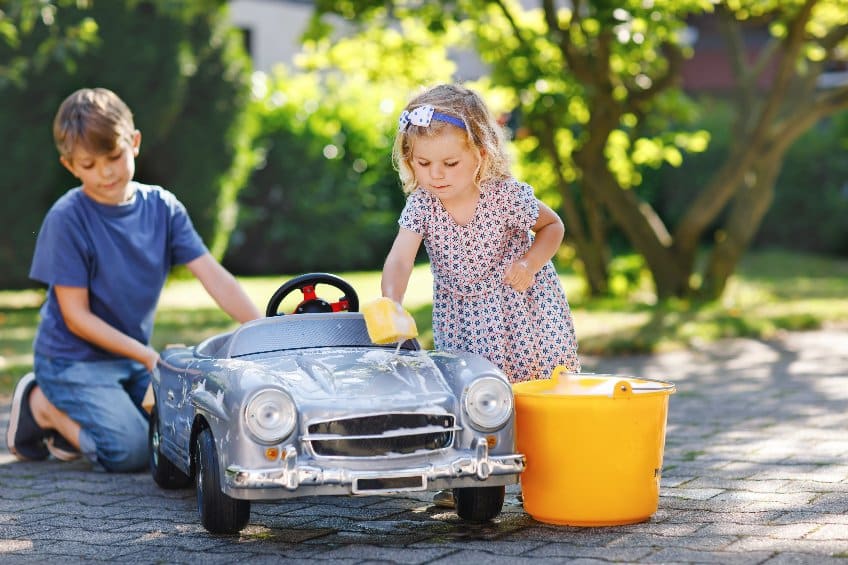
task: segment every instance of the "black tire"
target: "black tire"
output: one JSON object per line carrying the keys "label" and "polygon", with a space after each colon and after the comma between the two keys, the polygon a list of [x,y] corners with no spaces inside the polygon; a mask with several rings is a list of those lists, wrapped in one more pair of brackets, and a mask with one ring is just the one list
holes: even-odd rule
{"label": "black tire", "polygon": [[248,523],[250,515],[250,501],[234,499],[223,493],[221,489],[221,480],[215,443],[211,432],[208,428],[200,431],[197,437],[195,453],[196,460],[195,475],[198,511],[202,525],[209,532],[215,534],[235,534],[242,530]]}
{"label": "black tire", "polygon": [[149,465],[152,476],[157,485],[164,489],[179,489],[187,487],[191,482],[191,477],[185,474],[164,455],[160,451],[161,438],[157,405],[154,405],[150,415],[149,422],[148,444],[149,450]]}
{"label": "black tire", "polygon": [[505,496],[505,486],[493,486],[491,487],[480,487],[458,488],[453,490],[457,515],[464,520],[472,522],[485,522],[493,519],[500,514],[503,507]]}

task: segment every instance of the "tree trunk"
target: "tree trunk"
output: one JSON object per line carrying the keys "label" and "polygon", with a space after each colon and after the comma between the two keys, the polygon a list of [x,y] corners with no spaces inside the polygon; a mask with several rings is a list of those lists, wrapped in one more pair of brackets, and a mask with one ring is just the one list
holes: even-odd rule
{"label": "tree trunk", "polygon": [[[547,153],[554,165],[559,192],[562,198],[562,207],[565,220],[566,239],[574,245],[577,255],[582,263],[589,296],[595,297],[607,294],[609,277],[608,268],[609,262],[605,229],[600,218],[590,213],[581,214],[577,200],[574,195],[573,188],[563,175],[564,165],[553,137],[554,132],[553,128],[545,128],[538,133],[542,148]],[[582,219],[586,217],[586,226]],[[595,214],[601,214],[598,209]]]}
{"label": "tree trunk", "polygon": [[757,231],[773,200],[775,183],[780,170],[784,152],[762,159],[750,173],[744,184],[733,200],[728,217],[722,228],[716,232],[717,240],[710,254],[699,295],[704,298],[711,300],[719,298],[725,290],[729,278],[735,271],[741,258]]}
{"label": "tree trunk", "polygon": [[662,299],[674,296],[686,296],[689,292],[690,272],[681,268],[675,260],[671,247],[671,239],[663,223],[656,213],[647,203],[640,201],[632,191],[622,189],[616,182],[606,163],[606,159],[602,150],[593,155],[587,152],[593,145],[589,144],[574,154],[574,158],[583,175],[583,181],[589,190],[599,197],[615,221],[624,232],[632,245],[644,258],[653,278],[658,298]]}
{"label": "tree trunk", "polygon": [[607,242],[587,241],[583,241],[577,246],[577,252],[583,266],[584,274],[588,288],[588,294],[593,297],[603,296],[607,294],[609,290],[608,284],[609,274],[607,269],[608,261],[604,258],[606,254],[603,249]]}
{"label": "tree trunk", "polygon": [[582,191],[582,201],[591,245],[586,254],[592,262],[593,275],[597,279],[591,284],[598,291],[596,295],[604,295],[608,293],[610,253],[606,217],[602,206],[590,191]]}
{"label": "tree trunk", "polygon": [[[805,46],[812,42],[824,48],[827,61],[838,56],[837,48],[848,35],[848,26],[834,26],[826,37],[814,39],[806,29],[818,0],[804,0],[780,13],[785,17],[786,32],[781,38],[773,38],[752,63],[737,14],[722,2],[715,7],[727,44],[727,50],[735,82],[737,119],[734,129],[735,143],[725,161],[691,203],[672,235],[654,209],[628,188],[619,185],[607,162],[607,146],[612,132],[621,128],[621,117],[627,114],[639,114],[678,74],[674,49],[667,52],[668,72],[653,77],[650,89],[628,89],[626,98],[619,95],[627,81],[613,71],[609,63],[616,42],[612,29],[603,29],[589,40],[579,31],[583,17],[591,11],[575,3],[569,23],[563,25],[556,2],[544,0],[542,6],[550,38],[559,47],[569,72],[585,87],[584,102],[592,110],[577,139],[578,147],[571,156],[579,173],[581,196],[579,205],[561,182],[565,210],[583,220],[568,219],[570,224],[583,230],[574,241],[588,271],[600,274],[593,264],[602,257],[594,244],[607,238],[599,235],[592,219],[602,217],[592,207],[598,203],[624,233],[634,250],[643,256],[652,274],[658,299],[692,296],[696,291],[691,282],[697,272],[696,255],[706,233],[725,214],[727,223],[715,233],[716,242],[705,269],[699,295],[711,298],[719,297],[770,206],[781,159],[791,143],[818,120],[846,106],[845,92],[825,95],[814,88],[823,66],[805,57]],[[562,168],[552,131],[539,132],[550,156],[557,155],[557,168]],[[532,49],[529,39],[522,36],[520,27],[503,2],[497,1],[521,42]],[[760,88],[762,75],[767,68],[773,71],[770,88],[764,93]],[[553,115],[542,123],[551,126],[557,122]],[[591,281],[592,289],[600,289],[599,282]],[[582,36],[585,43],[574,40]]]}

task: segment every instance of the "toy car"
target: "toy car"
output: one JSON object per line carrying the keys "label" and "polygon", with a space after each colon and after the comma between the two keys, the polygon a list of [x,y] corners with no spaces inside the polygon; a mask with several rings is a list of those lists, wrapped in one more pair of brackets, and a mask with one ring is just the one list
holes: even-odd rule
{"label": "toy car", "polygon": [[[468,521],[488,521],[503,510],[505,485],[516,483],[526,458],[514,450],[514,405],[511,386],[500,370],[479,355],[422,350],[415,339],[396,345],[374,345],[370,340],[355,290],[344,280],[328,273],[310,273],[288,281],[273,294],[266,309],[267,317],[249,322],[230,332],[212,336],[195,347],[169,346],[161,352],[161,361],[151,383],[156,402],[151,409],[149,435],[150,467],[155,483],[164,488],[182,488],[195,483],[200,521],[212,533],[236,533],[248,525],[251,500],[269,501],[316,495],[374,495],[453,488],[457,515]],[[282,300],[298,289],[303,295],[292,316],[277,314]],[[338,289],[344,295],[333,303],[317,296],[318,284]]]}

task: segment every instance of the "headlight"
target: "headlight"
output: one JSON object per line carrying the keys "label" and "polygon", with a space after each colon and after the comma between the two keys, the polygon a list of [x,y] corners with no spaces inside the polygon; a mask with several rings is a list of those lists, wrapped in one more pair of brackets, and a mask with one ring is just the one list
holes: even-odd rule
{"label": "headlight", "polygon": [[494,377],[484,377],[475,381],[468,386],[464,398],[464,408],[470,418],[470,422],[473,427],[481,431],[493,431],[503,426],[509,419],[513,410],[513,397],[511,388],[507,383]]}
{"label": "headlight", "polygon": [[246,426],[250,433],[260,442],[270,444],[279,442],[291,434],[295,426],[296,416],[296,410],[293,400],[284,392],[273,389],[265,389],[254,395],[247,404],[244,414]]}

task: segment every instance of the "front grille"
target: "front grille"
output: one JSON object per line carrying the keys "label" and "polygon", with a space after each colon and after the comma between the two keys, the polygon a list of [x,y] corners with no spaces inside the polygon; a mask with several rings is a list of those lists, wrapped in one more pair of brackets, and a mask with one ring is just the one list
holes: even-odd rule
{"label": "front grille", "polygon": [[304,439],[317,456],[352,457],[365,457],[384,456],[392,454],[410,454],[418,452],[439,450],[448,447],[452,444],[455,430],[454,416],[446,414],[430,414],[403,413],[375,415],[313,423],[308,426],[308,434]]}

